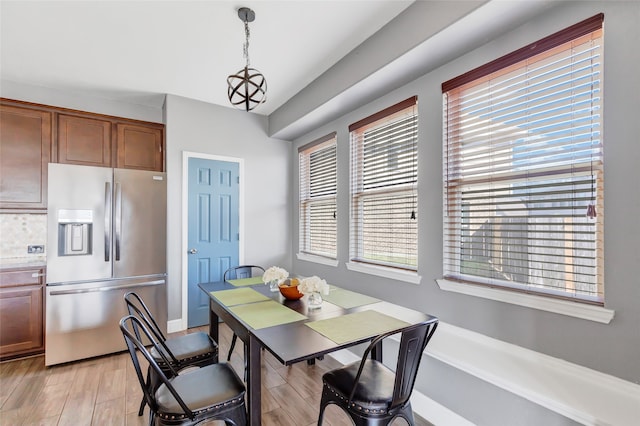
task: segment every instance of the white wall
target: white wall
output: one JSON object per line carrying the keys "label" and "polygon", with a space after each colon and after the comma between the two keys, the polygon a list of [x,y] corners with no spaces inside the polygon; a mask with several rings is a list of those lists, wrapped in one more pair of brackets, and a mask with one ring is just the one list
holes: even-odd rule
{"label": "white wall", "polygon": [[[640,289],[638,283],[640,224],[634,213],[640,211],[640,192],[633,186],[640,181],[640,120],[636,119],[640,106],[640,78],[638,72],[640,61],[640,2],[565,2],[501,37],[441,66],[408,84],[295,140],[292,153],[301,145],[333,131],[338,134],[338,268],[293,259],[293,270],[301,274],[317,274],[331,282],[438,316],[443,322],[623,379],[631,383],[640,383]],[[600,12],[605,13],[604,34],[604,108],[605,196],[605,308],[615,310],[615,316],[609,325],[491,300],[439,290],[434,280],[442,278],[442,110],[441,83],[483,64]],[[419,286],[347,270],[349,223],[349,124],[413,95],[419,96],[419,273],[423,278]],[[429,357],[424,361],[416,388],[447,407],[478,424],[496,425],[573,424],[570,420],[547,409]],[[546,385],[550,391],[559,389],[579,395],[579,389],[563,387],[566,383],[550,381]],[[298,232],[297,209],[295,209],[292,230],[293,241],[297,242]],[[297,161],[291,162],[293,169],[293,194],[297,194]],[[529,380],[534,381],[541,376],[534,370],[529,372]]]}
{"label": "white wall", "polygon": [[289,269],[291,260],[290,232],[291,210],[288,202],[292,199],[290,167],[291,161],[290,142],[267,137],[266,117],[230,108],[218,106],[173,95],[167,95],[165,107],[166,133],[166,165],[168,184],[167,210],[168,230],[168,277],[169,320],[181,319],[182,291],[182,266],[186,258],[186,248],[182,246],[182,205],[183,201],[182,186],[182,159],[184,151],[244,159],[244,222],[245,262],[265,266],[278,265]]}

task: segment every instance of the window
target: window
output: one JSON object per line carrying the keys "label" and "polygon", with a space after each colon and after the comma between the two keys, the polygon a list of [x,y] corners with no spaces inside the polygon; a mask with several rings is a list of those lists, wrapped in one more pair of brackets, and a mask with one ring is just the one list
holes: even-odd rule
{"label": "window", "polygon": [[336,220],[337,214],[336,195],[337,181],[336,158],[336,133],[332,134],[301,147],[299,151],[299,175],[300,189],[299,222],[300,226],[299,239],[299,249],[301,253],[336,259],[337,253],[337,233]]}
{"label": "window", "polygon": [[602,304],[604,299],[603,277],[603,169],[601,116],[602,99],[602,14],[575,25],[443,84],[444,120],[444,278]]}
{"label": "window", "polygon": [[417,110],[417,98],[413,97],[349,126],[351,144],[351,212],[350,261],[411,270],[417,270],[417,127],[418,123]]}

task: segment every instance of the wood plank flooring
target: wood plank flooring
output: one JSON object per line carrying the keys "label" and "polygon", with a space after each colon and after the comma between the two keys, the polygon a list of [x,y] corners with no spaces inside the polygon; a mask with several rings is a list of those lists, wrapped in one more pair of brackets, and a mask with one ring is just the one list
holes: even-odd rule
{"label": "wood plank flooring", "polygon": [[[141,418],[137,414],[142,395],[128,352],[116,354],[49,367],[44,367],[44,356],[0,363],[0,426],[47,426],[51,425],[66,426],[111,426],[148,425],[148,407]],[[341,366],[329,356],[309,367],[305,362],[283,367],[268,351],[264,351],[262,367],[262,424],[284,426],[316,425],[317,421],[322,385],[321,375],[326,371]],[[324,425],[331,426],[352,425],[350,419],[338,408],[332,405],[325,410]],[[225,361],[232,334],[228,327],[221,323],[220,332],[220,360]],[[239,375],[243,378],[243,365],[242,344],[238,341],[230,362]],[[416,416],[417,426],[427,426],[431,424]],[[405,420],[396,420],[393,425],[406,425]],[[184,332],[206,331],[205,327]],[[208,422],[209,426],[222,422]]]}

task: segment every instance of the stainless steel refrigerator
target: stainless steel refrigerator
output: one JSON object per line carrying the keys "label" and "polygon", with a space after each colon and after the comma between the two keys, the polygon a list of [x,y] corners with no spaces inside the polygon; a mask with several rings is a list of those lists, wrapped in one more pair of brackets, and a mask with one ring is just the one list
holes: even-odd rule
{"label": "stainless steel refrigerator", "polygon": [[162,327],[167,327],[166,275],[166,173],[49,163],[48,171],[48,213],[45,365],[51,365],[120,351],[126,348],[118,323],[126,313],[124,294],[133,290],[142,297]]}

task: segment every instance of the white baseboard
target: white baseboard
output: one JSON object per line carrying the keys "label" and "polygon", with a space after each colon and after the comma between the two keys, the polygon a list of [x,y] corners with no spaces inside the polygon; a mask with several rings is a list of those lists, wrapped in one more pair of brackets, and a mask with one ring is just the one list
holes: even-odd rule
{"label": "white baseboard", "polygon": [[178,319],[174,320],[171,320],[167,322],[167,333],[172,333],[182,331],[186,329],[183,325],[183,323],[182,319]]}
{"label": "white baseboard", "polygon": [[601,426],[606,425],[628,425],[637,424],[640,417],[640,385],[594,370],[464,329],[440,322],[438,328],[426,350],[427,355],[447,364],[585,425]]}

